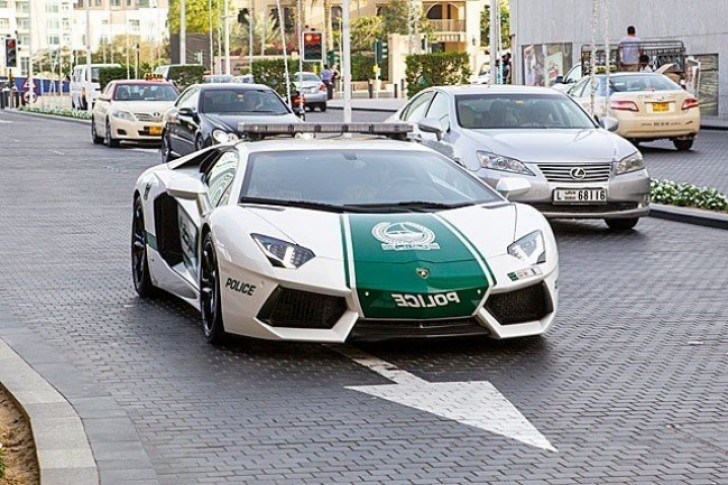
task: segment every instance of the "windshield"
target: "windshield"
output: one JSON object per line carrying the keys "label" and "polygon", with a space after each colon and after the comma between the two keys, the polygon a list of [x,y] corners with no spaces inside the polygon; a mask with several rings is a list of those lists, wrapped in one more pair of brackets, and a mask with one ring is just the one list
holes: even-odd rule
{"label": "windshield", "polygon": [[[667,91],[682,90],[680,86],[662,74],[630,74],[610,77],[610,93],[621,92],[658,91]],[[602,96],[604,91],[603,84],[605,79],[603,76],[600,83],[600,89]]]}
{"label": "windshield", "polygon": [[288,114],[288,109],[281,99],[271,90],[218,89],[203,90],[201,104],[201,112],[206,113],[234,113],[238,114],[253,113],[264,113],[276,115]]}
{"label": "windshield", "polygon": [[573,101],[565,95],[556,93],[552,94],[476,94],[456,96],[456,103],[458,120],[461,127],[471,129],[511,129],[530,128],[559,129],[592,129],[596,126],[589,116]]}
{"label": "windshield", "polygon": [[503,200],[494,191],[446,158],[437,154],[418,151],[371,150],[320,150],[316,151],[287,151],[254,153],[250,156],[240,200],[246,202],[262,201],[284,205],[301,205],[324,204],[340,209],[390,208],[395,207],[405,208],[409,203],[418,209],[455,207]]}
{"label": "windshield", "polygon": [[168,84],[138,84],[131,83],[129,84],[120,84],[116,86],[113,99],[116,101],[174,101],[177,97],[177,92],[174,87]]}
{"label": "windshield", "polygon": [[295,75],[295,81],[297,82],[301,81],[306,82],[321,82],[321,79],[319,77],[312,73],[299,73]]}

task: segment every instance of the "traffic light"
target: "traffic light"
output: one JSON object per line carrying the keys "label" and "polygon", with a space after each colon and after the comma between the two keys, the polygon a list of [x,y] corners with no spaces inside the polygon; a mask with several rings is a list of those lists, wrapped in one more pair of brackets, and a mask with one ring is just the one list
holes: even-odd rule
{"label": "traffic light", "polygon": [[308,62],[319,62],[323,61],[323,56],[322,33],[318,32],[306,31],[308,32],[303,32],[303,61]]}
{"label": "traffic light", "polygon": [[6,67],[11,68],[17,67],[17,42],[15,38],[6,38],[4,41],[5,51]]}
{"label": "traffic light", "polygon": [[249,9],[247,8],[241,8],[243,9],[239,9],[237,17],[237,22],[242,25],[248,26],[249,24]]}
{"label": "traffic light", "polygon": [[388,57],[388,45],[387,41],[375,40],[374,43],[375,59],[377,63],[384,62]]}
{"label": "traffic light", "polygon": [[340,65],[340,53],[334,50],[331,50],[327,52],[327,54],[326,59],[328,64],[331,66],[338,65]]}

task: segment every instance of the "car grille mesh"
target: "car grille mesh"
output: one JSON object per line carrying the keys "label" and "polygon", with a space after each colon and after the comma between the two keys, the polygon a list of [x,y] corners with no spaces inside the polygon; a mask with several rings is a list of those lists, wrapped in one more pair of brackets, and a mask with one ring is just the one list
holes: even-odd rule
{"label": "car grille mesh", "polygon": [[542,282],[525,288],[505,293],[494,294],[489,297],[486,303],[486,309],[498,320],[501,325],[515,324],[539,320],[553,311],[552,303],[545,286]]}
{"label": "car grille mesh", "polygon": [[[538,164],[539,168],[549,182],[571,182],[575,183],[582,182],[601,182],[608,181],[611,170],[611,164],[607,163],[601,164],[580,165],[570,164]],[[582,169],[578,170],[584,177],[572,176],[574,169]]]}
{"label": "car grille mesh", "polygon": [[262,321],[274,327],[305,328],[328,329],[332,328],[345,312],[347,306],[344,298],[284,288],[278,288],[269,298],[259,313],[258,318]]}
{"label": "car grille mesh", "polygon": [[138,120],[142,122],[159,122],[163,119],[162,118],[161,114],[156,116],[152,114],[144,113],[134,113],[134,115],[137,119]]}

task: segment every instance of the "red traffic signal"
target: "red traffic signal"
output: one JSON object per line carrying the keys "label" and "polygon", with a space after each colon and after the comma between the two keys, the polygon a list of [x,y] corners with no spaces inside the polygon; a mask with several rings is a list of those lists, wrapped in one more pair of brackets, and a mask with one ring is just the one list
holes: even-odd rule
{"label": "red traffic signal", "polygon": [[323,56],[322,33],[318,32],[303,32],[303,61],[321,62],[323,60]]}
{"label": "red traffic signal", "polygon": [[6,67],[10,68],[17,67],[17,43],[16,39],[12,38],[6,38],[4,40]]}

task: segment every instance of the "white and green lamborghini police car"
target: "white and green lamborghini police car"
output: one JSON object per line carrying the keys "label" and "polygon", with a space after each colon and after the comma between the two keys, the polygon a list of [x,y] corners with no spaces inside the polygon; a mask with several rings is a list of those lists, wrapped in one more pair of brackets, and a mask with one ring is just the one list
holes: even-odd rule
{"label": "white and green lamborghini police car", "polygon": [[[215,345],[231,334],[268,339],[341,343],[351,338],[483,335],[500,338],[540,335],[553,323],[558,295],[558,255],[553,233],[543,215],[529,206],[509,202],[505,196],[529,189],[523,178],[503,179],[494,191],[457,163],[423,146],[402,140],[411,127],[397,124],[298,124],[240,126],[245,141],[214,146],[148,170],[139,177],[133,196],[132,261],[134,285],[141,298],[165,290],[201,310],[204,336]],[[351,138],[291,138],[295,133],[358,132]]]}

